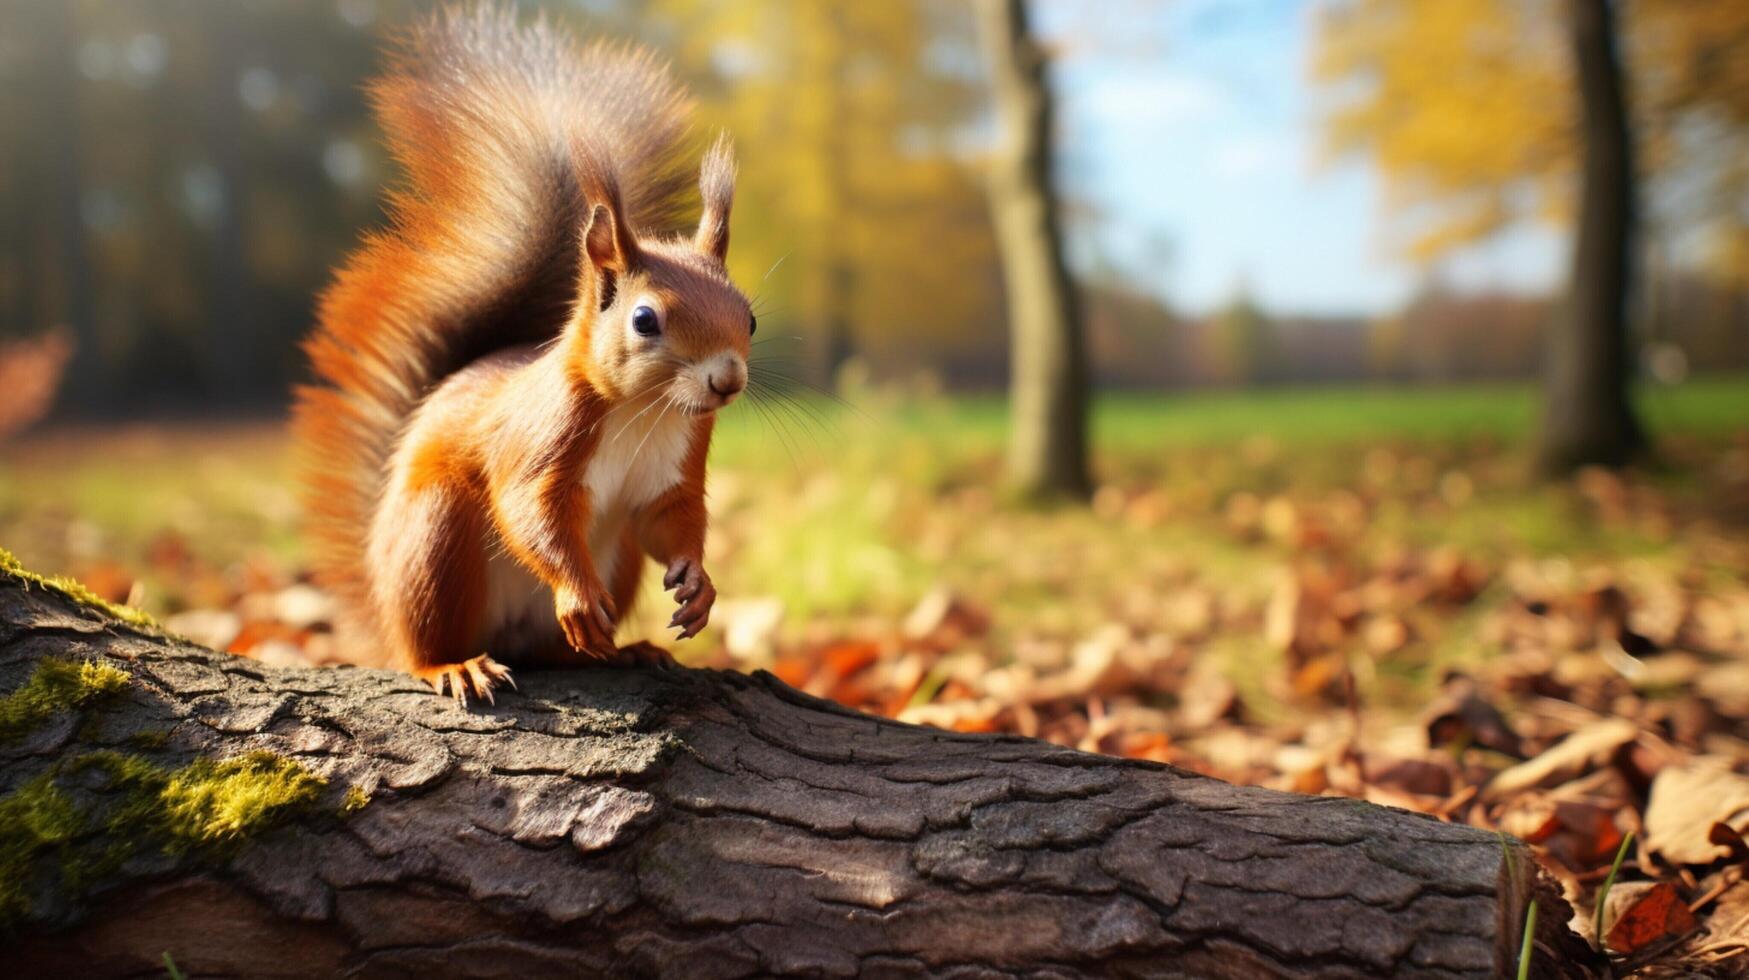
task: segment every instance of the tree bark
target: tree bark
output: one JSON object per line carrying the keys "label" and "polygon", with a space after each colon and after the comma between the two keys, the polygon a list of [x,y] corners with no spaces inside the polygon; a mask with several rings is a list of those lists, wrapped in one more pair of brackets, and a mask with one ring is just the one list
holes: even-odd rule
{"label": "tree bark", "polygon": [[522,692],[470,713],[395,671],[269,668],[141,630],[0,571],[0,686],[16,692],[45,657],[99,659],[131,676],[113,700],[56,716],[0,747],[0,812],[30,781],[91,751],[137,752],[164,767],[264,750],[295,760],[327,780],[318,800],[222,853],[144,852],[73,894],[56,891],[52,861],[28,876],[29,909],[6,960],[17,976],[162,974],[165,952],[187,976],[422,976],[1083,975],[1235,977],[1486,977],[1512,968],[1529,899],[1539,903],[1537,977],[1575,976],[1589,953],[1565,926],[1571,912],[1518,841],[1367,803],[1237,787],[1156,764],[1090,755],[1024,738],[954,734],[880,720],[805,696],[769,676],[655,668],[519,674]]}
{"label": "tree bark", "polygon": [[1568,0],[1570,43],[1582,108],[1583,168],[1579,220],[1567,301],[1550,332],[1545,369],[1543,428],[1538,463],[1548,473],[1562,473],[1583,465],[1622,465],[1645,449],[1645,436],[1633,412],[1628,389],[1631,361],[1626,312],[1632,272],[1631,257],[1635,232],[1635,178],[1632,143],[1616,40],[1615,4],[1609,0]]}
{"label": "tree bark", "polygon": [[1051,142],[1054,108],[1046,77],[1046,56],[1029,31],[1024,0],[979,0],[978,11],[1001,132],[991,163],[989,194],[995,231],[1003,266],[1011,334],[1011,440],[1008,463],[1012,482],[1025,495],[1084,497],[1091,491],[1087,459],[1088,391],[1086,356],[1078,301],[1065,262],[1053,176]]}

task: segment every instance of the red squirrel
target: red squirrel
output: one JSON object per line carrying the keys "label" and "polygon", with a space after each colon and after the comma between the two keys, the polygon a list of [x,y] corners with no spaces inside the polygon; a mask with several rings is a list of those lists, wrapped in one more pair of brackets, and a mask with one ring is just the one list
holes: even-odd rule
{"label": "red squirrel", "polygon": [[319,324],[305,344],[317,382],[298,391],[293,423],[317,576],[341,600],[340,641],[348,660],[403,668],[465,704],[511,682],[509,665],[559,666],[633,657],[614,647],[615,624],[636,598],[644,555],[660,563],[678,606],[670,623],[685,639],[706,626],[716,592],[703,567],[706,459],[716,413],[743,392],[756,319],[725,271],[735,167],[726,136],[704,154],[699,180],[703,214],[689,231],[676,221],[691,197],[685,159],[691,102],[661,62],[644,48],[594,43],[583,47],[542,21],[520,26],[510,10],[481,7],[441,12],[402,37],[369,94],[406,180],[389,195],[387,228],[368,234],[319,301]]}

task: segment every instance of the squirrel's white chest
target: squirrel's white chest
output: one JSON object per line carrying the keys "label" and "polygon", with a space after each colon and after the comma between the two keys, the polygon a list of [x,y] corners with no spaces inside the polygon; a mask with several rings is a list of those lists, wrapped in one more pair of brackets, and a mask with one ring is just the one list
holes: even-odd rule
{"label": "squirrel's white chest", "polygon": [[678,482],[694,431],[691,418],[662,403],[632,403],[613,408],[600,423],[600,436],[580,478],[589,492],[593,530],[624,519],[629,513],[651,502]]}
{"label": "squirrel's white chest", "polygon": [[[587,538],[591,558],[600,581],[611,584],[619,568],[621,536],[632,514],[678,483],[695,430],[691,419],[672,410],[662,415],[662,404],[639,415],[642,406],[620,406],[608,414],[601,423],[602,434],[579,479],[589,492],[590,516]],[[555,641],[557,626],[551,615],[552,593],[524,567],[506,554],[498,553],[489,560],[485,642],[508,642],[511,648]]]}

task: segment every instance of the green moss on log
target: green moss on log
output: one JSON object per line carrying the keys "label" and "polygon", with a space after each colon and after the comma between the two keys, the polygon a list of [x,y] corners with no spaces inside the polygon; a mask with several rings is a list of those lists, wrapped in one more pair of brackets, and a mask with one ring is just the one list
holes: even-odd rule
{"label": "green moss on log", "polygon": [[57,714],[76,711],[121,692],[130,683],[128,674],[112,666],[93,660],[78,662],[60,659],[46,659],[39,662],[32,675],[23,686],[0,699],[0,743],[18,738],[41,725]]}
{"label": "green moss on log", "polygon": [[199,758],[181,767],[164,767],[143,756],[105,750],[64,760],[0,800],[0,927],[12,928],[33,912],[32,894],[77,898],[136,854],[153,850],[169,855],[222,858],[245,840],[312,806],[326,783],[297,762],[263,750],[228,759]]}
{"label": "green moss on log", "polygon": [[66,577],[51,577],[25,570],[15,556],[0,547],[0,577],[10,577],[23,583],[26,588],[35,587],[54,591],[83,605],[97,609],[110,616],[137,627],[156,628],[156,623],[148,614],[138,609],[106,600],[76,580]]}
{"label": "green moss on log", "polygon": [[65,865],[71,843],[84,831],[85,822],[70,798],[56,785],[48,773],[28,782],[12,793],[0,799],[0,924],[9,926],[25,916],[31,908],[29,892],[33,868],[39,857],[55,851]]}
{"label": "green moss on log", "polygon": [[161,792],[165,831],[179,847],[188,848],[243,839],[271,824],[278,815],[314,802],[326,782],[298,763],[272,753],[259,751],[236,758],[219,761],[201,759],[175,774]]}
{"label": "green moss on log", "polygon": [[343,816],[350,815],[364,809],[370,801],[370,795],[357,785],[348,788],[341,805],[340,811]]}

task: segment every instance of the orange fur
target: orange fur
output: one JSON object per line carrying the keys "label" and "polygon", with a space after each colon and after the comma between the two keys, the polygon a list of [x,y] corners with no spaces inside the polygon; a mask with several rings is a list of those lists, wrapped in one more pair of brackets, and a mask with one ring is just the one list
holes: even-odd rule
{"label": "orange fur", "polygon": [[[316,383],[299,390],[293,427],[318,578],[342,601],[341,645],[354,662],[400,665],[455,693],[486,695],[509,674],[496,660],[550,663],[612,654],[613,615],[631,606],[644,554],[670,566],[684,636],[701,629],[715,594],[702,570],[705,463],[714,415],[745,386],[751,312],[724,270],[735,165],[724,140],[707,153],[698,183],[705,203],[695,230],[682,229],[689,100],[647,50],[597,43],[581,48],[541,21],[521,26],[509,9],[479,7],[440,13],[404,36],[370,93],[406,182],[390,196],[388,228],[368,235],[320,300],[318,328],[306,342]],[[633,328],[639,306],[651,307],[661,326],[655,337]],[[552,603],[536,616],[533,599]]]}

